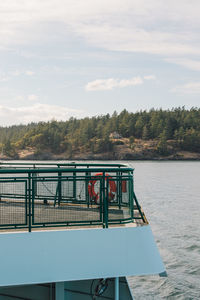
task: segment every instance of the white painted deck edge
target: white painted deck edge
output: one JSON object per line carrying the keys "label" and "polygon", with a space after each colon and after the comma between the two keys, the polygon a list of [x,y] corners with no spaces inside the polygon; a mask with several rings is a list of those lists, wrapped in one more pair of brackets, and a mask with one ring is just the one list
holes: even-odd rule
{"label": "white painted deck edge", "polygon": [[0,286],[4,286],[66,281],[96,278],[156,274],[164,272],[165,269],[154,240],[150,225],[139,227],[127,227],[103,229],[70,230],[54,231],[43,231],[28,233],[0,233]]}

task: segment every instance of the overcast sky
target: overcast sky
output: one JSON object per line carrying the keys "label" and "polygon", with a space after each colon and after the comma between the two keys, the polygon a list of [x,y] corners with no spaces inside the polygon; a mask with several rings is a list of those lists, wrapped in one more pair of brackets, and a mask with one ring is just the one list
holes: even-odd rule
{"label": "overcast sky", "polygon": [[72,0],[5,0],[0,2],[0,126],[32,122],[30,121],[65,120],[72,116],[79,118],[89,116],[118,112],[125,108],[129,111],[135,112],[141,109],[160,108],[166,109],[183,105],[187,108],[200,107],[200,0],[194,0]]}

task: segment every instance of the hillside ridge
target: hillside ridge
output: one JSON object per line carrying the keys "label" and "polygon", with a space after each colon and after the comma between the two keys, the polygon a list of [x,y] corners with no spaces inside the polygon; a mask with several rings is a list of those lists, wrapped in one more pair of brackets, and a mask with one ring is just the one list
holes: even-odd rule
{"label": "hillside ridge", "polygon": [[8,127],[0,127],[0,158],[3,159],[117,159],[199,159],[200,151],[200,108],[192,108],[187,111],[184,107],[181,107],[170,110],[153,110],[131,113],[124,109],[119,115],[116,111],[111,115],[108,114],[101,116],[80,119],[72,118],[66,121],[57,121],[53,120],[48,122],[31,123],[27,125],[16,125]]}

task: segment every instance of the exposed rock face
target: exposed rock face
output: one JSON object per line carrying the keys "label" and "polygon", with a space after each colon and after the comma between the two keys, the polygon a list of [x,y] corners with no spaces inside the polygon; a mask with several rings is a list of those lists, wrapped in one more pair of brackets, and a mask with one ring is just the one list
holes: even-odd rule
{"label": "exposed rock face", "polygon": [[98,154],[88,153],[77,153],[74,155],[69,157],[63,154],[57,155],[50,153],[45,153],[37,155],[31,154],[18,159],[32,160],[36,159],[37,160],[60,160],[64,159],[77,160],[200,160],[200,153],[184,152],[185,151],[175,153],[171,155],[165,156],[160,156],[150,151],[144,151],[139,153],[137,153],[125,151],[123,152],[107,152]]}
{"label": "exposed rock face", "polygon": [[[177,149],[173,141],[168,141],[167,146],[169,150],[167,155],[160,155],[156,149],[157,141],[155,140],[150,140],[146,141],[142,140],[137,140],[131,145],[129,139],[123,138],[119,139],[112,139],[113,146],[113,150],[109,152],[94,153],[87,151],[73,151],[71,155],[64,153],[59,154],[51,153],[48,149],[41,152],[37,153],[34,148],[27,147],[26,149],[17,151],[18,159],[31,160],[60,160],[64,159],[77,160],[200,160],[200,153],[197,153],[185,151],[181,151]],[[13,159],[13,157],[9,157],[4,155],[0,159]]]}

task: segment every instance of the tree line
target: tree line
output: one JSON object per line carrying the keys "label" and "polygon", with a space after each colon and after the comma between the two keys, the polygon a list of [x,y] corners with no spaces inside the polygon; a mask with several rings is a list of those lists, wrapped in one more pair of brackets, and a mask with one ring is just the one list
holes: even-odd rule
{"label": "tree line", "polygon": [[113,147],[116,142],[110,137],[113,132],[118,133],[123,138],[128,138],[132,146],[137,139],[148,140],[156,140],[157,144],[156,151],[164,155],[168,153],[168,142],[173,141],[175,146],[181,150],[200,152],[200,108],[192,108],[188,110],[183,107],[180,107],[169,110],[155,109],[140,111],[135,113],[129,112],[125,109],[119,114],[115,111],[112,115],[108,114],[89,118],[77,119],[73,117],[66,121],[57,121],[53,120],[48,122],[31,123],[27,125],[18,125],[7,127],[0,127],[0,141],[3,151],[9,156],[14,157],[17,155],[17,151],[29,147],[33,147],[36,154],[46,151],[58,154],[65,153],[70,158],[75,151],[90,151],[93,153],[99,153],[107,151],[112,151]]}

